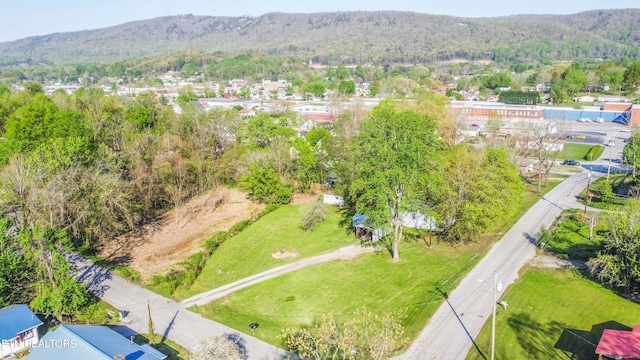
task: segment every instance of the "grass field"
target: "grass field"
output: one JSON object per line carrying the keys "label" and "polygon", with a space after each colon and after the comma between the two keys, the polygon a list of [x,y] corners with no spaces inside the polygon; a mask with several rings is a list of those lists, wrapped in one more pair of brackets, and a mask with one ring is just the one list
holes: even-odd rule
{"label": "grass field", "polygon": [[566,143],[562,151],[557,154],[557,159],[569,159],[581,161],[583,160],[590,161],[597,160],[601,156],[604,151],[604,147],[600,145],[586,144],[570,143]]}
{"label": "grass field", "polygon": [[[640,322],[640,305],[629,301],[604,288],[599,284],[588,279],[576,270],[539,269],[527,267],[522,270],[520,277],[513,286],[509,287],[500,299],[508,302],[507,311],[499,307],[497,311],[495,353],[496,359],[570,359],[573,353],[580,360],[597,360],[595,349],[604,328],[622,329],[629,330]],[[472,348],[467,359],[476,360],[489,358],[490,345],[491,322],[489,318],[476,342],[479,350]]]}
{"label": "grass field", "polygon": [[[327,219],[309,232],[300,228],[299,222],[305,212],[311,205],[286,205],[268,214],[237,235],[224,242],[208,260],[200,275],[189,290],[179,290],[176,294],[178,298],[183,299],[274,267],[341,247],[356,242],[354,235],[345,228],[338,226],[343,217],[341,210],[337,207],[327,206]],[[282,250],[298,254],[296,258],[284,259],[276,259],[271,255]]]}
{"label": "grass field", "polygon": [[320,319],[322,314],[333,313],[339,322],[363,306],[377,314],[387,310],[406,309],[406,316],[403,320],[407,337],[414,338],[443,300],[438,290],[451,291],[459,281],[482,257],[490,244],[497,240],[536,202],[559,182],[550,180],[550,186],[543,189],[543,193],[536,193],[533,185],[527,185],[528,190],[511,222],[496,231],[483,237],[476,242],[464,245],[452,245],[435,241],[432,248],[427,248],[423,241],[404,241],[400,247],[400,263],[391,263],[389,253],[369,254],[347,262],[336,262],[319,265],[281,276],[245,289],[212,303],[195,309],[206,317],[245,332],[249,332],[248,324],[255,322],[260,324],[255,336],[278,346],[283,346],[278,336],[284,328],[307,326]]}
{"label": "grass field", "polygon": [[247,288],[196,310],[209,318],[245,332],[249,331],[248,324],[255,322],[260,324],[255,336],[278,346],[283,346],[278,336],[284,328],[296,328],[310,325],[324,314],[332,313],[340,323],[362,306],[378,314],[386,310],[401,309],[406,311],[403,325],[408,336],[415,337],[443,300],[438,290],[451,291],[462,276],[480,259],[486,248],[483,244],[477,243],[467,246],[453,246],[436,242],[430,250],[421,242],[404,242],[400,248],[400,263],[392,263],[388,253],[368,254],[354,260],[323,264],[303,269]]}
{"label": "grass field", "polygon": [[582,215],[581,210],[571,210],[562,212],[561,219],[553,233],[553,238],[545,245],[545,250],[553,253],[557,256],[561,258],[585,261],[596,255],[601,248],[600,243],[594,239],[597,233],[606,229],[606,224],[601,221],[596,221],[593,228],[593,232],[594,240],[590,240],[590,227],[588,221],[575,218],[574,214]]}
{"label": "grass field", "polygon": [[[604,200],[598,190],[600,183],[607,182],[606,178],[602,177],[591,184],[590,192],[594,194],[594,197],[590,199],[589,204],[590,207],[614,211],[621,211],[627,203],[627,198],[615,195],[614,195]],[[629,174],[611,174],[609,183],[615,187],[628,188],[630,185],[630,178]],[[586,188],[580,195],[582,203],[584,203],[584,199],[586,195]]]}

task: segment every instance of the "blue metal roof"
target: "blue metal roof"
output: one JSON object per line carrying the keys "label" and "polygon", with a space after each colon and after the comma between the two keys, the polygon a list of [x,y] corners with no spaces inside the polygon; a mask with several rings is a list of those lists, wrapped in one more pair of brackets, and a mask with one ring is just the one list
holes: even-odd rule
{"label": "blue metal roof", "polygon": [[355,214],[352,218],[352,226],[355,227],[359,225],[364,224],[368,218],[368,217],[362,214]]}
{"label": "blue metal roof", "polygon": [[0,340],[10,340],[16,338],[18,334],[32,328],[43,324],[41,320],[31,311],[27,305],[21,304],[17,305],[11,305],[0,309]]}
{"label": "blue metal roof", "polygon": [[138,345],[105,326],[77,325],[62,325],[57,329],[49,332],[41,339],[37,346],[34,345],[26,359],[35,360],[107,359],[112,359],[117,355],[122,355],[128,360],[159,360],[167,357],[158,351],[151,352],[146,348]]}

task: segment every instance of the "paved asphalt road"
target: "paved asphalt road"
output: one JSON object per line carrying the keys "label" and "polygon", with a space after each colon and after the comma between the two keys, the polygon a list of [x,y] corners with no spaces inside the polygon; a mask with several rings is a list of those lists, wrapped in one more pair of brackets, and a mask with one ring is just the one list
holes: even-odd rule
{"label": "paved asphalt road", "polygon": [[[469,351],[480,351],[488,358],[491,349],[478,349],[473,341],[487,320],[490,320],[492,310],[494,273],[498,273],[498,280],[502,282],[503,289],[514,282],[521,267],[535,255],[535,238],[541,226],[549,227],[564,209],[583,206],[576,201],[576,195],[586,187],[588,179],[588,172],[584,171],[570,177],[548,193],[529,210],[504,236],[470,272],[450,294],[446,294],[446,299],[408,350],[396,358],[421,360],[436,359],[455,360],[464,359]],[[607,173],[593,172],[591,182]]]}
{"label": "paved asphalt road", "polygon": [[119,332],[125,334],[131,330],[140,333],[148,333],[148,317],[147,304],[149,304],[156,334],[160,334],[189,349],[197,342],[205,338],[216,336],[227,336],[238,344],[243,351],[246,359],[266,360],[283,359],[290,355],[292,360],[297,357],[258,339],[202,317],[185,309],[180,303],[170,300],[116,276],[76,254],[71,254],[69,258],[71,263],[78,268],[78,279],[87,283],[90,291],[125,314],[120,320],[125,327],[120,327]]}
{"label": "paved asphalt road", "polygon": [[266,343],[254,337],[244,334],[187,310],[188,306],[203,305],[241,289],[286,273],[325,262],[348,259],[377,250],[373,247],[363,247],[359,245],[349,245],[332,252],[304,259],[263,272],[222,287],[197,295],[180,303],[163,297],[111,273],[105,269],[95,265],[77,254],[71,254],[68,259],[78,270],[77,276],[79,280],[87,283],[90,291],[125,314],[121,319],[122,325],[117,330],[126,336],[136,333],[148,333],[148,315],[147,302],[150,307],[155,331],[186,348],[191,348],[194,343],[208,337],[224,335],[238,343],[244,351],[247,359],[283,359],[290,355],[293,360],[296,356]]}

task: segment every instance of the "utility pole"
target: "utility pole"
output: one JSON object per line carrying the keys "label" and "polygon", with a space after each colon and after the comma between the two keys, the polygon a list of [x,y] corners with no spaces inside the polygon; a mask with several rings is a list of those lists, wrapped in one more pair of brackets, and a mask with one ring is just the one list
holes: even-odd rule
{"label": "utility pole", "polygon": [[496,311],[497,295],[498,289],[497,272],[494,272],[494,285],[493,292],[492,315],[492,324],[491,347],[491,360],[494,360],[495,348],[495,343]]}
{"label": "utility pole", "polygon": [[606,179],[608,183],[610,176],[610,174],[611,162],[612,150],[610,145],[609,149],[610,149],[609,153],[608,168],[607,173],[607,177]]}
{"label": "utility pole", "polygon": [[587,210],[587,209],[590,197],[590,189],[591,171],[591,167],[590,170],[588,174],[588,182],[585,199],[585,204],[584,213],[586,216]]}
{"label": "utility pole", "polygon": [[[497,310],[496,306],[498,305],[502,306],[505,310],[508,304],[504,301],[498,303],[498,294],[502,289],[502,283],[498,281],[498,273],[494,271],[494,281],[492,289],[493,294],[492,313],[492,319],[491,342],[491,360],[495,360],[495,339],[496,317],[496,310]],[[480,283],[485,281],[483,279],[479,279]]]}

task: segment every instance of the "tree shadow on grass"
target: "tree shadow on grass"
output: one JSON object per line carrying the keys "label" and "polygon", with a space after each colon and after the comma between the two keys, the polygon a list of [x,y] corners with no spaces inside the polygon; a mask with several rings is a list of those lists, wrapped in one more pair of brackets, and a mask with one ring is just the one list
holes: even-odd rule
{"label": "tree shadow on grass", "polygon": [[569,359],[576,360],[597,360],[598,356],[595,351],[605,329],[624,330],[629,331],[633,329],[615,321],[610,321],[593,325],[590,331],[564,328],[554,347],[562,351]]}
{"label": "tree shadow on grass", "polygon": [[554,359],[558,357],[558,354],[554,347],[553,341],[559,337],[565,327],[561,322],[553,321],[546,323],[542,323],[535,320],[528,314],[523,312],[519,312],[510,316],[507,321],[508,324],[513,330],[521,347],[530,359]]}

